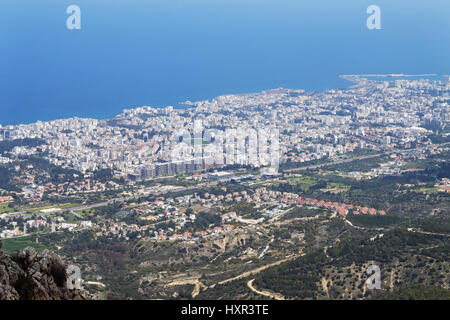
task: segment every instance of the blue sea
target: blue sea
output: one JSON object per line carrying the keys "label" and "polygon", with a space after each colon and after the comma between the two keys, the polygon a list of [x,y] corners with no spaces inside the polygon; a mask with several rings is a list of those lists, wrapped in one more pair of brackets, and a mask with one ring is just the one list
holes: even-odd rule
{"label": "blue sea", "polygon": [[[212,98],[222,94],[254,92],[279,87],[313,90],[347,87],[350,83],[337,77],[341,74],[389,74],[394,73],[417,74],[427,73],[450,74],[450,0],[440,0],[197,0],[0,0],[0,125],[17,124],[75,116],[102,118],[112,117],[123,109],[144,105],[161,107],[188,100],[193,101]],[[374,4],[381,8],[381,30],[370,30],[366,27],[367,7]],[[68,5],[78,5],[81,10],[81,30],[69,30],[66,26]]]}

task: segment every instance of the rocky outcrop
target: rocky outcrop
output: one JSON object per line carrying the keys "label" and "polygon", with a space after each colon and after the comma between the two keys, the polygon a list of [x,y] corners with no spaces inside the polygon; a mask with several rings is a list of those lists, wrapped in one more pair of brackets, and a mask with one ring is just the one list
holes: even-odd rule
{"label": "rocky outcrop", "polygon": [[83,290],[71,289],[67,288],[67,274],[66,270],[67,266],[58,254],[45,250],[41,253],[36,252],[33,248],[26,248],[11,256],[7,254],[0,249],[0,300],[89,300],[93,298],[89,293]]}

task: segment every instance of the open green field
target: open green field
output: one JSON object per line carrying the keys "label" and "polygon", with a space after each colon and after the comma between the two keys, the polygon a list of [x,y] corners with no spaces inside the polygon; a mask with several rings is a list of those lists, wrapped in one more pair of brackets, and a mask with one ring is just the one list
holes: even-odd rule
{"label": "open green field", "polygon": [[323,192],[330,192],[335,194],[344,192],[348,192],[350,188],[350,186],[340,183],[332,182],[328,182],[327,184],[327,188],[323,189],[320,190]]}
{"label": "open green field", "polygon": [[29,237],[22,237],[20,238],[15,238],[3,239],[1,240],[3,245],[3,250],[8,253],[13,253],[19,250],[21,250],[27,247],[31,247],[35,248],[39,253],[45,249],[52,249],[40,243],[37,243],[34,241]]}
{"label": "open green field", "polygon": [[80,210],[74,211],[78,214],[83,216],[87,216],[92,213],[94,214],[96,213],[96,209],[95,208],[91,208],[91,209]]}
{"label": "open green field", "polygon": [[0,214],[5,213],[13,212],[16,210],[14,209],[9,207],[8,204],[9,203],[4,203],[0,204]]}
{"label": "open green field", "polygon": [[414,192],[419,193],[423,193],[430,194],[435,193],[439,191],[439,187],[423,187],[421,188],[415,189]]}
{"label": "open green field", "polygon": [[60,214],[65,220],[65,222],[70,223],[77,223],[81,220],[71,212],[64,212]]}
{"label": "open green field", "polygon": [[300,186],[301,189],[305,191],[309,190],[311,187],[317,184],[316,180],[310,177],[306,176],[303,176],[299,177],[294,177],[283,180],[275,181],[273,183],[269,183],[275,186],[279,186],[282,183],[288,183],[291,185],[296,186]]}

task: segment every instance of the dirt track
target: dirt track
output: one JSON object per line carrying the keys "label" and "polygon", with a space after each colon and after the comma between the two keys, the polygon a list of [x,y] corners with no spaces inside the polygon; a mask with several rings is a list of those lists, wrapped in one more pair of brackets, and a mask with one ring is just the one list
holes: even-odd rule
{"label": "dirt track", "polygon": [[278,293],[271,292],[266,290],[260,290],[256,289],[253,285],[254,279],[247,281],[247,287],[248,285],[249,289],[258,294],[268,297],[272,299],[279,300],[286,300],[286,298],[282,295]]}
{"label": "dirt track", "polygon": [[288,258],[280,260],[270,264],[263,266],[257,268],[243,273],[242,274],[225,280],[218,282],[218,284],[224,284],[229,282],[247,277],[251,275],[254,275],[266,269],[280,264],[287,261],[292,260],[298,257],[299,257],[299,255],[295,255]]}
{"label": "dirt track", "polygon": [[172,282],[166,286],[186,285],[192,284],[193,286],[194,284],[194,288],[191,295],[192,295],[192,298],[195,298],[200,292],[201,288],[206,288],[206,286],[198,280],[192,279],[189,279],[185,280],[181,280]]}

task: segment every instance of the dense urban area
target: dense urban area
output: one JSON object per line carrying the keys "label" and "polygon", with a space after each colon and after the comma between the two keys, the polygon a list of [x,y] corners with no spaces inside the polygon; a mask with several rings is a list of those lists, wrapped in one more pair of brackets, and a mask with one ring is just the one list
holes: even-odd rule
{"label": "dense urban area", "polygon": [[[199,102],[187,101],[176,107],[155,108],[144,106],[125,110],[111,119],[70,118],[29,124],[0,126],[0,237],[3,250],[11,253],[29,246],[39,251],[53,250],[81,268],[84,287],[104,299],[399,299],[449,298],[450,175],[450,76],[437,79],[398,79],[394,76],[373,80],[368,77],[346,75],[342,78],[354,82],[349,88],[316,92],[288,89],[276,89],[251,94],[227,95]],[[382,284],[379,290],[367,289],[368,265],[380,266]]]}

